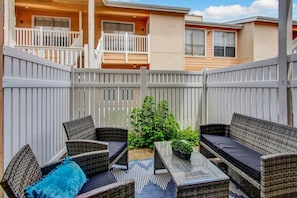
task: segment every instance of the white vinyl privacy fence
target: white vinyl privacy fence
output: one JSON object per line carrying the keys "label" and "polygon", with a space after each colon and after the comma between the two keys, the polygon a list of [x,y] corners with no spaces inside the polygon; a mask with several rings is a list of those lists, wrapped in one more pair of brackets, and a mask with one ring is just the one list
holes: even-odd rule
{"label": "white vinyl privacy fence", "polygon": [[288,77],[287,81],[288,103],[288,115],[285,115],[285,118],[281,118],[280,109],[283,106],[279,103],[280,97],[286,94],[280,92],[279,85],[279,66],[277,58],[240,65],[206,72],[206,83],[205,88],[206,96],[206,123],[224,123],[229,124],[233,113],[235,112],[270,121],[281,123],[281,120],[287,120],[290,125],[297,127],[297,54],[288,55]]}
{"label": "white vinyl privacy fence", "polygon": [[279,120],[278,115],[278,59],[271,59],[269,60],[256,62],[235,67],[230,67],[222,69],[210,71],[207,72],[206,94],[207,100],[207,122],[212,123],[230,123],[232,115],[235,112],[276,122]]}
{"label": "white vinyl privacy fence", "polygon": [[150,71],[145,69],[137,70],[109,70],[87,69],[77,69],[75,68],[73,72],[72,112],[73,118],[83,117],[90,114],[93,116],[96,126],[115,126],[129,128],[129,124],[130,114],[133,108],[140,107],[145,96],[149,95],[154,97],[156,104],[164,100],[168,101],[169,111],[173,113],[180,124],[181,128],[191,127],[198,128],[201,120],[201,107],[202,85],[202,72],[191,72],[181,71],[177,72],[171,71]]}
{"label": "white vinyl privacy fence", "polygon": [[25,144],[29,144],[37,156],[38,160],[41,164],[47,162],[59,153],[63,149],[66,136],[62,124],[63,121],[69,120],[70,102],[70,89],[71,85],[70,76],[71,72],[70,68],[64,67],[26,53],[8,47],[4,47],[4,75],[3,79],[4,99],[4,132],[3,136],[4,140],[4,167],[6,167],[12,156]]}
{"label": "white vinyl privacy fence", "polygon": [[[140,106],[145,96],[149,95],[154,97],[157,104],[163,100],[168,101],[169,109],[183,129],[187,127],[198,129],[201,123],[225,123],[229,125],[233,112],[236,112],[276,122],[280,121],[280,109],[279,98],[282,94],[279,90],[279,72],[278,59],[273,59],[216,70],[205,70],[201,72],[177,71],[155,71],[143,69],[139,70],[115,70],[81,69],[65,67],[17,50],[4,46],[4,75],[3,79],[4,97],[4,167],[6,167],[12,156],[25,144],[30,144],[41,164],[59,156],[63,153],[66,138],[62,123],[65,121],[89,115],[93,116],[96,126],[109,126],[129,128],[129,120],[132,109]],[[297,121],[296,115],[297,111],[297,53],[288,57],[290,65],[288,84],[289,115],[287,119],[296,127]]]}

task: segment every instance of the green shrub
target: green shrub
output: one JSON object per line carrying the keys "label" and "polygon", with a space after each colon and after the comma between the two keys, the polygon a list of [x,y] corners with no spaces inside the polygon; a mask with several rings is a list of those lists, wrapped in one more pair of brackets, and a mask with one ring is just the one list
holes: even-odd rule
{"label": "green shrub", "polygon": [[193,146],[198,146],[199,144],[199,131],[197,130],[193,130],[189,127],[185,129],[180,131],[177,135],[177,138],[175,139],[183,139],[190,143]]}
{"label": "green shrub", "polygon": [[130,117],[131,131],[129,135],[130,148],[137,148],[136,146],[146,147],[153,148],[155,141],[159,141],[170,140],[176,137],[179,130],[179,125],[175,120],[173,114],[169,113],[167,101],[162,101],[156,106],[153,97],[147,96],[145,98],[141,108],[137,108],[133,109]]}
{"label": "green shrub", "polygon": [[128,139],[129,144],[129,148],[143,148],[144,146],[144,139],[136,133],[134,132],[129,132]]}
{"label": "green shrub", "polygon": [[128,141],[129,139],[129,148],[153,148],[155,141],[167,141],[171,140],[182,139],[187,141],[193,146],[198,146],[198,131],[194,131],[189,127],[183,130],[180,130],[179,124],[176,122],[173,114],[169,112],[168,105],[167,101],[161,101],[156,107],[154,100],[154,98],[150,96],[146,96],[142,105],[141,108],[134,108],[131,113],[130,120],[131,129],[129,132]]}

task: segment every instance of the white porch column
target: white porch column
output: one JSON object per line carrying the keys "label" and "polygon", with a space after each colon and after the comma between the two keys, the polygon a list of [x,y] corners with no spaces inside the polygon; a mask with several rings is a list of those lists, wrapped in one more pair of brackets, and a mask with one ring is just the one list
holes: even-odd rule
{"label": "white porch column", "polygon": [[89,55],[89,59],[88,66],[89,68],[93,68],[97,67],[95,64],[95,59],[94,55],[95,51],[95,41],[94,37],[95,31],[95,0],[89,0],[88,5],[88,37]]}
{"label": "white porch column", "polygon": [[16,22],[15,15],[15,0],[5,0],[4,3],[4,45],[7,45],[13,47],[15,43],[15,31],[15,20]]}
{"label": "white porch column", "polygon": [[288,105],[289,100],[288,95],[288,71],[289,67],[287,59],[287,55],[292,52],[292,0],[279,0],[279,23],[278,27],[279,37],[278,41],[279,45],[279,123],[287,125],[288,121],[289,114],[288,107],[291,105]]}

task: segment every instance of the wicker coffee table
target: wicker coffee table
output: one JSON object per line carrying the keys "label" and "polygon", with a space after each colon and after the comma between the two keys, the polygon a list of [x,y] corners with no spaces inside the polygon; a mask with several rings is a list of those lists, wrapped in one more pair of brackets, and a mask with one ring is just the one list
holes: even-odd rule
{"label": "wicker coffee table", "polygon": [[154,153],[154,174],[156,174],[162,169],[167,169],[173,180],[175,184],[176,188],[176,197],[211,197],[222,198],[229,197],[229,177],[225,174],[211,162],[202,155],[198,151],[194,150],[191,156],[191,160],[183,160],[173,154],[170,141],[164,141],[162,142],[155,142]]}

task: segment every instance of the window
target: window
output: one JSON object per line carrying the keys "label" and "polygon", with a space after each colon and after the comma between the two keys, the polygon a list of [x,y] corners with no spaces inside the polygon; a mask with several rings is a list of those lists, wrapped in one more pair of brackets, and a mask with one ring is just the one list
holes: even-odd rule
{"label": "window", "polygon": [[235,57],[235,32],[228,32],[218,31],[214,31],[214,56],[217,57]]}
{"label": "window", "polygon": [[36,34],[34,41],[35,46],[36,45],[51,46],[58,46],[65,47],[70,45],[69,42],[69,36],[67,32],[68,31],[70,30],[70,19],[68,18],[51,17],[35,16],[33,19],[34,24],[34,28],[40,28],[42,27],[44,31],[41,33]]}
{"label": "window", "polygon": [[134,31],[134,25],[130,23],[110,22],[103,21],[103,29],[104,33],[114,34],[106,37],[105,36],[104,43],[104,50],[111,51],[123,52],[127,49],[129,51],[134,51],[134,39],[132,36],[128,36],[128,43],[126,43],[126,39],[125,36],[126,32],[129,35],[133,35]]}
{"label": "window", "polygon": [[69,30],[70,24],[70,19],[65,18],[61,18],[45,17],[34,17],[34,27],[43,27],[47,29],[50,29]]}
{"label": "window", "polygon": [[123,34],[127,32],[129,34],[133,34],[134,30],[133,32],[134,27],[133,29],[133,24],[129,24],[114,22],[103,22],[103,31],[106,33],[116,33],[121,34],[121,33]]}
{"label": "window", "polygon": [[205,32],[204,30],[192,29],[186,29],[185,34],[186,38],[185,39],[185,53],[186,55],[201,56],[205,56]]}

